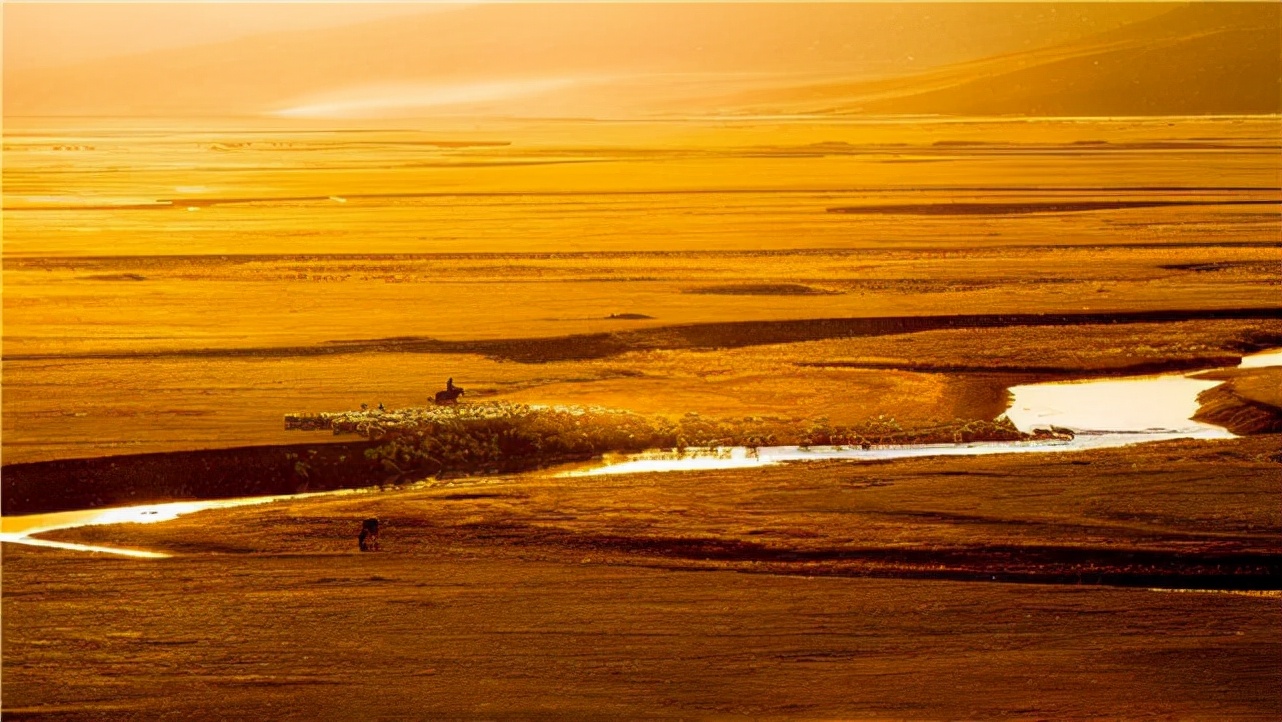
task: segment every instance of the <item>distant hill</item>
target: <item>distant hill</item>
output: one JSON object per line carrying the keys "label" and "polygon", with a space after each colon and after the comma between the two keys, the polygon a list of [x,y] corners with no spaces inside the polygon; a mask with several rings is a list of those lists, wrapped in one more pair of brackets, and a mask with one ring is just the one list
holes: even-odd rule
{"label": "distant hill", "polygon": [[[1278,4],[1159,5],[1150,3],[710,4],[483,4],[344,27],[261,35],[213,45],[189,46],[54,68],[4,70],[5,115],[400,117],[467,114],[550,116],[629,116],[774,112],[1082,115],[1267,112],[1278,110]],[[6,23],[5,35],[23,30]]]}
{"label": "distant hill", "polygon": [[739,97],[734,102],[755,112],[810,112],[845,114],[925,114],[1057,116],[1263,114],[1282,112],[1282,5],[1273,3],[1204,3],[1179,8],[1154,18],[1074,42],[960,64],[917,75],[875,82],[825,83],[784,88]]}

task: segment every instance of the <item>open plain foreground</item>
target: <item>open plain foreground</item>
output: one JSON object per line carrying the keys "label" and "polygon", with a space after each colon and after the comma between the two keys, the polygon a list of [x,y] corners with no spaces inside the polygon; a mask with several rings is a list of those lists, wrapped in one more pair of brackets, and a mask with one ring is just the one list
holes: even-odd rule
{"label": "open plain foreground", "polygon": [[[1279,610],[1277,590],[1282,524],[1277,505],[1259,502],[1278,495],[1276,436],[1229,442],[1177,442],[1097,452],[860,464],[816,463],[736,471],[576,477],[545,474],[448,482],[199,513],[159,524],[86,527],[55,533],[56,539],[166,552],[171,559],[134,559],[9,545],[5,546],[5,717],[146,719],[254,715],[276,717],[693,718],[1270,718],[1279,714]],[[370,514],[382,520],[381,552],[356,553],[353,529]]]}

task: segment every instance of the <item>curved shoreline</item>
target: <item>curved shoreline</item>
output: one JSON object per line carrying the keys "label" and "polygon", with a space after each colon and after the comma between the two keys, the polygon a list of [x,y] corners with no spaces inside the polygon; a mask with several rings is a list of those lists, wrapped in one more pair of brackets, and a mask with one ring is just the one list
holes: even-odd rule
{"label": "curved shoreline", "polygon": [[1220,385],[1207,390],[1198,395],[1198,400],[1201,406],[1194,419],[1200,421],[1221,426],[1238,435],[1248,435],[1282,433],[1282,408],[1243,396],[1229,380]]}

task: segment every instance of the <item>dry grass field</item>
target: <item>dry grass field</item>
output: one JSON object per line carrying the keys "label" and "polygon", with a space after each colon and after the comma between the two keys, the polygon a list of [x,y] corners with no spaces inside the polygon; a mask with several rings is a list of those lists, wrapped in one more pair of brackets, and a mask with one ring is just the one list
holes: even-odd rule
{"label": "dry grass field", "polygon": [[[1279,368],[1237,368],[1243,356],[1282,346],[1282,99],[1276,65],[1282,13],[1270,3],[476,4],[414,8],[352,4],[18,4],[5,9],[3,333],[0,429],[5,522],[2,607],[3,719],[1276,719],[1282,716],[1282,544]],[[1002,417],[1025,385],[1179,372],[1222,381],[1179,412],[1238,432],[1052,455],[1096,432],[1149,438],[1155,428],[1021,429]],[[724,428],[748,430],[724,443],[829,445],[878,454],[905,440],[989,441],[1036,453],[801,463],[669,473],[561,475],[598,451],[721,443]],[[37,533],[72,549],[25,545],[15,513],[358,487],[362,489],[198,512],[159,523],[86,526]],[[364,438],[285,429],[285,415],[421,407],[451,379],[482,421],[437,408],[415,429]],[[381,551],[360,553],[355,534],[368,517],[381,520]],[[77,542],[161,553],[148,559],[73,549]],[[873,441],[833,429],[881,429]],[[697,444],[672,431],[707,427]]]}
{"label": "dry grass field", "polygon": [[[346,134],[6,130],[3,450],[5,463],[328,440],[281,428],[284,413],[420,405],[451,376],[475,399],[609,407],[670,416],[817,418],[852,424],[883,415],[908,428],[1002,415],[1012,384],[1219,367],[1280,342],[1277,144],[1273,121],[1231,120],[784,125],[691,123],[597,127],[586,145],[567,126]],[[5,718],[316,717],[631,717],[714,718],[1276,717],[1277,599],[1244,593],[1154,592],[1146,587],[1277,588],[1276,435],[1232,444],[1197,442],[1069,457],[813,465],[691,474],[563,479],[535,474],[201,514],[154,526],[86,527],[58,538],[173,552],[171,560],[130,560],[4,545]],[[369,515],[385,520],[385,552],[356,554],[351,525]],[[1234,376],[1235,394],[1267,393],[1268,369]]]}

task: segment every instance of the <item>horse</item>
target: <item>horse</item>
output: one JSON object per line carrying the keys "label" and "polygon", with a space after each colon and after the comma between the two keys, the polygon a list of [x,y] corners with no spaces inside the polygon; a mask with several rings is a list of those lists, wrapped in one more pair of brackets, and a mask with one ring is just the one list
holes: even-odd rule
{"label": "horse", "polygon": [[360,551],[376,551],[380,549],[378,541],[379,527],[379,523],[377,518],[370,518],[363,521],[359,537]]}
{"label": "horse", "polygon": [[460,387],[452,387],[452,388],[440,391],[435,394],[434,400],[437,405],[454,405],[458,403],[458,398],[465,393],[464,389]]}

